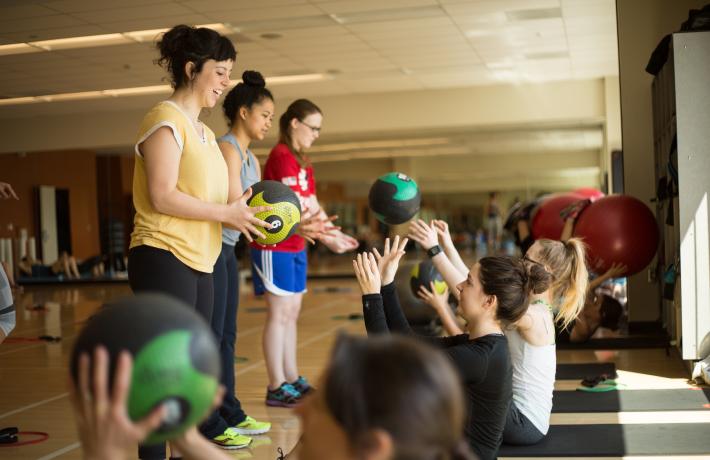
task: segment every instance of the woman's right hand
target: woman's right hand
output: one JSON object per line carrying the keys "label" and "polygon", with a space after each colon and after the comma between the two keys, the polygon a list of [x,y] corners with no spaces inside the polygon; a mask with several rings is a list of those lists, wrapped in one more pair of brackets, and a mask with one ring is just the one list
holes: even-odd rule
{"label": "woman's right hand", "polygon": [[436,219],[432,221],[432,226],[435,230],[438,235],[439,241],[442,246],[446,248],[454,248],[453,241],[449,229],[448,223],[443,220]]}
{"label": "woman's right hand", "polygon": [[399,235],[396,235],[390,247],[390,240],[388,237],[385,242],[382,256],[376,249],[372,250],[377,261],[378,269],[381,275],[383,285],[387,285],[393,282],[397,271],[399,262],[401,258],[405,253],[405,248],[408,242],[408,238],[404,238],[401,242]]}
{"label": "woman's right hand", "polygon": [[227,205],[228,207],[225,219],[223,221],[224,224],[241,232],[246,237],[249,242],[252,242],[254,238],[260,238],[264,236],[263,232],[259,231],[257,227],[262,227],[268,229],[272,228],[270,224],[254,216],[258,213],[269,211],[273,208],[269,206],[260,206],[250,207],[247,203],[252,194],[252,189],[250,186],[241,197]]}
{"label": "woman's right hand", "polygon": [[422,220],[418,219],[411,222],[409,229],[408,237],[419,244],[424,250],[429,250],[438,244],[438,237],[437,232],[433,226],[428,224]]}

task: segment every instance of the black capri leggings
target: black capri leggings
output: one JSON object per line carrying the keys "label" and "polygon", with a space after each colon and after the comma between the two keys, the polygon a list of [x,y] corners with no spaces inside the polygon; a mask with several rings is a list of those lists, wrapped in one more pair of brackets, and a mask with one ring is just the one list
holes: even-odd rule
{"label": "black capri leggings", "polygon": [[[187,266],[168,251],[142,245],[133,248],[129,251],[128,266],[129,283],[133,293],[146,292],[160,292],[169,294],[185,302],[192,307],[210,324],[212,315],[214,291],[212,273],[199,272]],[[146,460],[165,459],[165,444],[148,446],[139,445],[139,458]]]}
{"label": "black capri leggings", "polygon": [[187,266],[168,251],[144,245],[133,247],[129,252],[128,261],[128,273],[130,287],[134,293],[149,291],[167,293],[185,302],[192,307],[210,324],[212,315],[214,292],[212,273],[205,273],[197,271]]}

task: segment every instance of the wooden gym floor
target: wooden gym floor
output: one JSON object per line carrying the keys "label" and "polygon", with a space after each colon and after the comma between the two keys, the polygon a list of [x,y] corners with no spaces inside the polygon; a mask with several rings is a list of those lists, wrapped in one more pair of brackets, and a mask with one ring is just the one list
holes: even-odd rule
{"label": "wooden gym floor", "polygon": [[[81,459],[81,454],[66,391],[68,357],[76,336],[85,320],[105,301],[131,293],[127,284],[68,285],[25,287],[25,291],[16,298],[18,325],[8,341],[0,346],[0,427],[17,426],[22,431],[48,432],[50,439],[41,443],[18,447],[0,447],[0,458],[6,460],[43,459]],[[248,413],[258,419],[271,421],[274,427],[268,435],[256,437],[251,448],[233,452],[234,459],[275,460],[279,446],[287,453],[297,441],[299,426],[297,418],[287,409],[266,407],[263,402],[267,378],[261,350],[261,331],[265,315],[265,302],[253,296],[249,287],[244,285],[240,302],[236,369],[238,395]],[[301,373],[315,382],[326,362],[332,342],[339,330],[354,334],[365,334],[363,322],[338,318],[362,310],[355,280],[323,280],[310,282],[299,324],[298,349]],[[630,388],[665,388],[686,386],[687,375],[682,362],[673,349],[669,357],[660,349],[609,352],[579,351],[558,351],[558,362],[615,361],[622,381]],[[600,413],[596,414],[553,414],[552,423],[645,423],[649,413]],[[653,421],[685,422],[696,421],[710,422],[710,412],[654,412]],[[41,335],[58,336],[62,340],[55,343],[24,341]],[[557,381],[557,389],[575,389],[577,381]],[[676,459],[702,458],[698,456],[680,456]]]}

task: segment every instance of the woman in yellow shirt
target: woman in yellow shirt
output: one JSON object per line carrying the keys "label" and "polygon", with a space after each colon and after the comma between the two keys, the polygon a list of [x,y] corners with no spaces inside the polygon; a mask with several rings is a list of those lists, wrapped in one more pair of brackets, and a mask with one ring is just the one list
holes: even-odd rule
{"label": "woman in yellow shirt", "polygon": [[[251,194],[250,189],[234,202],[228,203],[228,176],[227,167],[212,131],[198,119],[202,109],[214,107],[224,90],[228,88],[236,51],[229,39],[210,29],[179,25],[166,32],[157,45],[160,52],[159,63],[169,71],[174,91],[168,99],[155,105],[144,118],[140,126],[135,147],[136,160],[133,183],[133,198],[136,212],[128,259],[129,282],[133,292],[158,291],[173,295],[197,310],[210,323],[214,294],[212,274],[213,267],[221,249],[223,224],[241,231],[251,241],[250,233],[259,235],[257,226],[269,228],[270,224],[256,218],[253,214],[270,209],[265,207],[249,208],[245,202]],[[224,449],[234,449],[247,446],[251,439],[238,434],[223,421],[210,418],[201,427],[201,433]],[[165,446],[143,446],[139,451],[140,459],[165,459]]]}

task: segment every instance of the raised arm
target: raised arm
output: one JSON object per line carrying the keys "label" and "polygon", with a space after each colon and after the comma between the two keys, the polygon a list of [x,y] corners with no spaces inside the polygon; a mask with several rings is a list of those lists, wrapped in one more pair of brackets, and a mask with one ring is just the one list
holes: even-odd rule
{"label": "raised arm", "polygon": [[[466,275],[461,274],[455,267],[448,258],[446,254],[442,251],[432,257],[432,262],[458,300],[458,293],[456,286],[466,279]],[[409,238],[417,242],[426,252],[438,245],[438,237],[435,229],[431,226],[426,224],[422,219],[412,222],[409,232]]]}
{"label": "raised arm", "polygon": [[385,316],[382,297],[380,293],[381,285],[380,273],[373,255],[365,253],[362,253],[357,255],[353,262],[353,268],[362,293],[363,313],[366,328],[368,335],[381,334],[389,333],[389,328]]}
{"label": "raised arm", "polygon": [[444,250],[445,253],[452,264],[464,277],[468,275],[468,268],[462,259],[459,252],[453,243],[448,224],[442,220],[432,220],[432,226],[437,233],[439,242]]}

